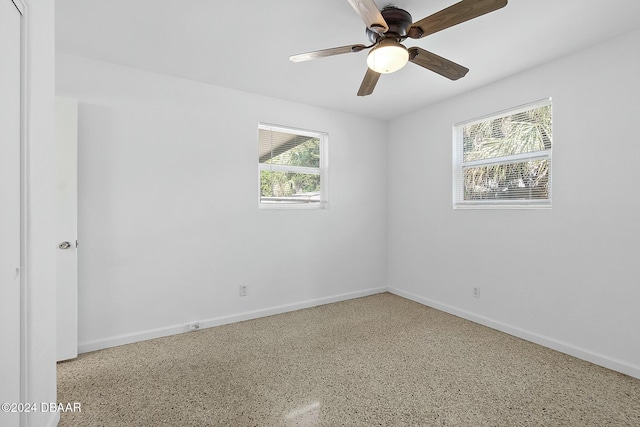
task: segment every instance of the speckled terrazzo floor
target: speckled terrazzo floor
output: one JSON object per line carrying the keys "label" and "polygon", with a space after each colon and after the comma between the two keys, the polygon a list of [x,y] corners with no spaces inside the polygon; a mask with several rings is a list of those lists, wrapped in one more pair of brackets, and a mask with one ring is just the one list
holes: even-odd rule
{"label": "speckled terrazzo floor", "polygon": [[58,364],[58,403],[81,402],[82,412],[62,413],[60,426],[433,426],[640,426],[640,381],[387,293],[343,302],[84,354],[74,360]]}

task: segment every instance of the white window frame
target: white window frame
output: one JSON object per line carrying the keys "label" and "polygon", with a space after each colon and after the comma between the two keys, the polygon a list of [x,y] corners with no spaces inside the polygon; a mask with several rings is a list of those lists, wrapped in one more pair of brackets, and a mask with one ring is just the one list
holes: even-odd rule
{"label": "white window frame", "polygon": [[[328,209],[328,134],[324,132],[297,128],[266,123],[258,123],[258,135],[260,130],[274,131],[278,132],[311,137],[319,139],[320,157],[320,167],[311,167],[280,165],[272,165],[258,162],[258,205],[260,209]],[[320,201],[316,203],[263,203],[260,190],[260,172],[264,170],[268,170],[309,174],[316,174],[320,175]]]}
{"label": "white window frame", "polygon": [[[457,123],[453,125],[453,177],[452,196],[454,209],[548,209],[552,207],[552,159],[553,141],[551,149],[540,151],[500,157],[464,162],[463,149],[463,128],[470,125],[512,115],[546,106],[552,106],[552,97],[544,99],[467,121]],[[464,169],[468,167],[508,164],[535,160],[549,160],[549,198],[544,200],[463,200],[464,188]]]}

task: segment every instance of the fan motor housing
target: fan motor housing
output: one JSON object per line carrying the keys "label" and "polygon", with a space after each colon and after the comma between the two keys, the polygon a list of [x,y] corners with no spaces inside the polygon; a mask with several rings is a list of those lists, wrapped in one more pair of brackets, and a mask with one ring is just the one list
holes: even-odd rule
{"label": "fan motor housing", "polygon": [[381,37],[383,38],[388,35],[396,35],[399,37],[403,37],[407,35],[407,30],[412,24],[413,20],[409,12],[394,6],[387,6],[380,11],[387,24],[389,29],[384,35],[380,35],[367,28],[366,31],[368,37],[371,42],[376,43]]}

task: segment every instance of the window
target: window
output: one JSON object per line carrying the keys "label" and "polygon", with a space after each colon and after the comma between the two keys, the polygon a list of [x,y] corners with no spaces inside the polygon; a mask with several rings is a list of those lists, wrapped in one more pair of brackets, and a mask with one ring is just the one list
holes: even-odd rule
{"label": "window", "polygon": [[454,173],[453,208],[496,208],[551,207],[552,107],[551,99],[540,101],[486,117],[454,125],[453,151]]}
{"label": "window", "polygon": [[287,128],[271,125],[259,124],[258,159],[260,198],[259,204],[261,208],[325,208],[327,204],[327,135],[319,132]]}

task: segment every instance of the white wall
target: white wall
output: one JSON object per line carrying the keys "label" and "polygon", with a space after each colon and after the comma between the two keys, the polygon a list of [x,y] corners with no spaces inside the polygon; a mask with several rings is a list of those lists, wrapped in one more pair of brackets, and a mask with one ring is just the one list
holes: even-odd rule
{"label": "white wall", "polygon": [[[54,235],[55,217],[51,215],[55,206],[53,150],[53,115],[55,55],[54,46],[54,2],[47,0],[26,0],[28,21],[27,33],[29,86],[27,93],[28,112],[27,192],[27,252],[25,305],[27,313],[25,336],[27,352],[24,373],[26,377],[26,394],[23,401],[34,403],[56,402],[55,328],[56,308],[55,278],[56,272],[55,258],[57,249]],[[27,413],[28,426],[48,426],[57,423],[58,414],[43,412]]]}
{"label": "white wall", "polygon": [[[386,290],[386,145],[384,124],[368,119],[66,55],[57,52],[57,94],[79,99],[79,332],[80,352],[185,330],[186,322],[198,321],[207,326]],[[329,209],[306,211],[258,210],[257,127],[259,121],[327,132],[329,136]],[[238,285],[248,284],[248,297],[238,297]]]}
{"label": "white wall", "polygon": [[[640,289],[640,200],[637,194],[640,130],[638,126],[640,90],[637,79],[640,74],[640,30],[493,84],[393,121],[389,126],[388,213],[388,285],[394,292],[640,378],[640,341],[638,337]],[[553,167],[553,208],[549,210],[452,210],[452,124],[550,96],[553,97],[554,129]],[[472,298],[472,287],[481,286],[481,299]]]}

